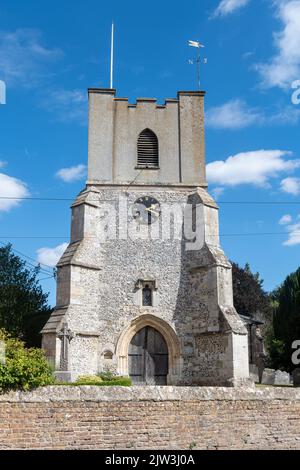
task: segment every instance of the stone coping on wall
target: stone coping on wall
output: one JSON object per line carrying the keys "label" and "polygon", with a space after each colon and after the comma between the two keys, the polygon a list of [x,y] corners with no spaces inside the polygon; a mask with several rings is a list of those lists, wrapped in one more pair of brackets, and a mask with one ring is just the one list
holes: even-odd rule
{"label": "stone coping on wall", "polygon": [[0,403],[26,403],[80,401],[105,402],[114,402],[154,401],[158,402],[162,401],[181,401],[185,402],[194,401],[239,401],[247,400],[264,401],[275,400],[296,401],[300,400],[300,388],[284,387],[264,387],[248,388],[212,387],[158,386],[133,386],[129,387],[111,386],[49,386],[34,390],[30,392],[13,391],[5,394],[0,394]]}

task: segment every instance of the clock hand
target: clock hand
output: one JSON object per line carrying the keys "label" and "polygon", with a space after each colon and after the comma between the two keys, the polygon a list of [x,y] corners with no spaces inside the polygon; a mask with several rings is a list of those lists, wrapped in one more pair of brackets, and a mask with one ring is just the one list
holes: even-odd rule
{"label": "clock hand", "polygon": [[158,216],[159,214],[159,212],[152,210],[150,209],[152,208],[145,208],[146,211],[154,214]]}

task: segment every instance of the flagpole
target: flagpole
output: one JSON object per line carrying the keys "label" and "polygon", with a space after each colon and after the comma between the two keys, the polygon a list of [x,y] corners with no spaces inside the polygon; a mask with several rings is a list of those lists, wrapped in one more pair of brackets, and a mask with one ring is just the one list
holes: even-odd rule
{"label": "flagpole", "polygon": [[111,38],[111,49],[110,66],[110,89],[114,88],[113,87],[113,70],[114,52],[114,24],[112,21]]}

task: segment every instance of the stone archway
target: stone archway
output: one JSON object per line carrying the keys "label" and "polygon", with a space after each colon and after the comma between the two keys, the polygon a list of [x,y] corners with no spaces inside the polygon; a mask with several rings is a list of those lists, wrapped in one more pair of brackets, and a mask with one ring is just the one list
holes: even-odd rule
{"label": "stone archway", "polygon": [[177,384],[180,378],[181,362],[180,341],[172,327],[166,322],[160,318],[150,314],[144,314],[131,321],[129,325],[121,334],[118,341],[116,349],[116,353],[118,364],[118,373],[125,376],[129,376],[128,363],[128,355],[130,342],[137,332],[148,326],[153,328],[159,332],[163,336],[168,348],[168,369],[167,384],[172,385]]}

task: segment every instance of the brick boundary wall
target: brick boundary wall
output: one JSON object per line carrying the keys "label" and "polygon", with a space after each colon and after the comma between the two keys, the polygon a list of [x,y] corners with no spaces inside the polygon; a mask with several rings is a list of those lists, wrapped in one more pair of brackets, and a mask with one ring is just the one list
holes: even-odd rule
{"label": "brick boundary wall", "polygon": [[52,386],[39,389],[29,393],[13,392],[0,396],[0,449],[189,449],[192,445],[196,449],[300,449],[300,389],[270,387],[253,389],[245,389],[202,387],[106,387],[84,386],[77,387],[59,386]]}

